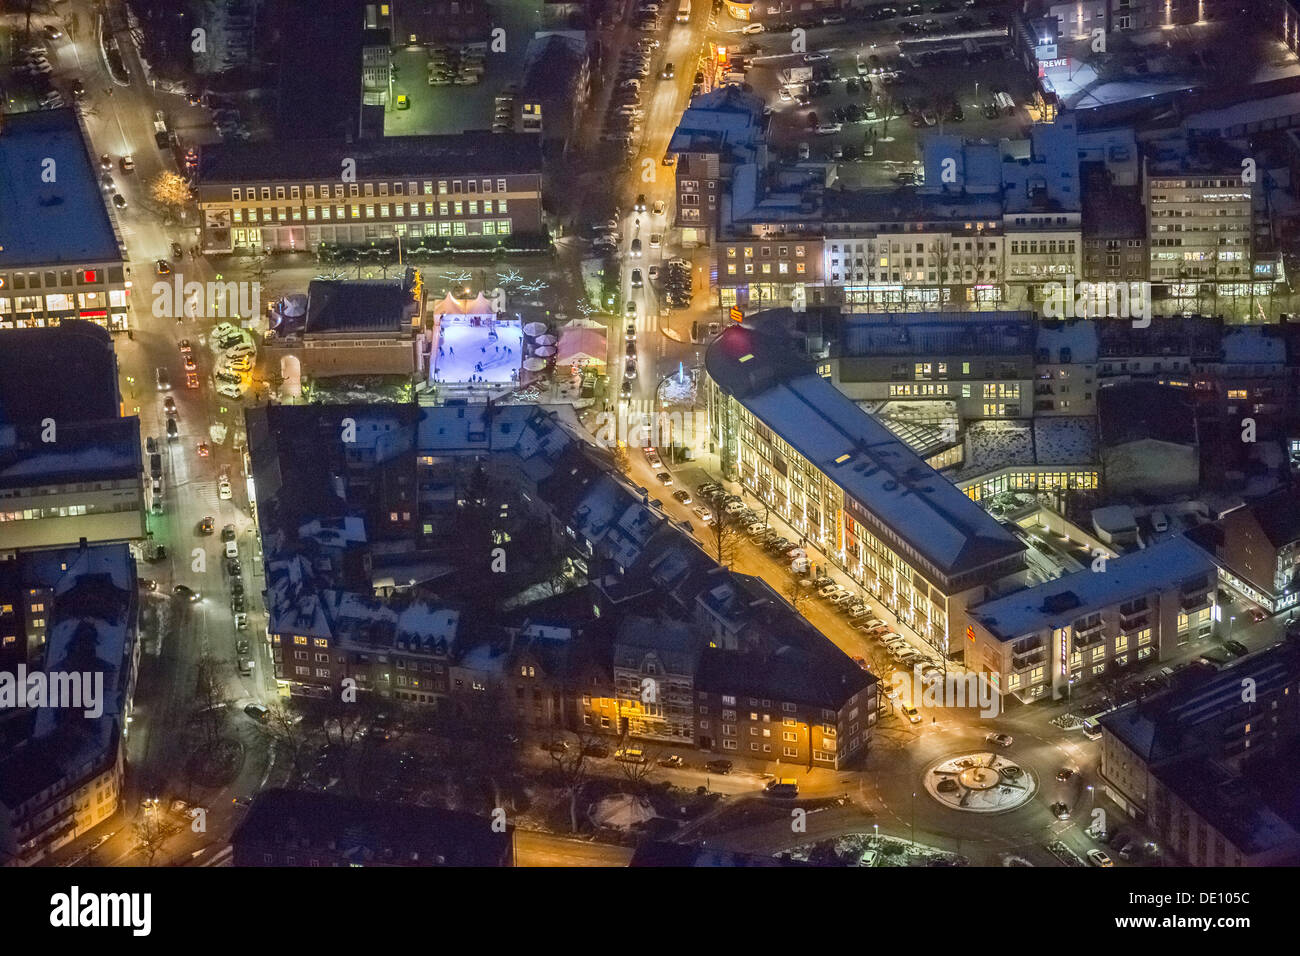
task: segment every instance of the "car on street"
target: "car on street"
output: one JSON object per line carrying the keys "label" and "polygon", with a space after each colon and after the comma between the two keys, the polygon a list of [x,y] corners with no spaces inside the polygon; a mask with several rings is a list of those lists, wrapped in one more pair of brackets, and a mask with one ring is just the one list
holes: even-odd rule
{"label": "car on street", "polygon": [[215,521],[214,516],[206,516],[201,519],[198,528],[198,533],[202,535],[210,535],[214,533]]}
{"label": "car on street", "polygon": [[1073,778],[1076,772],[1073,768],[1066,767],[1059,770],[1056,775],[1057,782],[1067,782]]}
{"label": "car on street", "polygon": [[240,655],[248,655],[250,650],[249,641],[241,639],[236,642],[236,652]]}
{"label": "car on street", "polygon": [[995,744],[1001,747],[1008,747],[1012,745],[1014,738],[1010,735],[1004,733],[992,732],[985,737],[986,742]]}
{"label": "car on street", "polygon": [[642,288],[644,284],[641,269],[633,269],[631,273],[631,286],[634,288]]}
{"label": "car on street", "polygon": [[610,757],[610,748],[605,744],[598,742],[590,742],[583,746],[582,751],[584,756],[600,759],[604,759]]}
{"label": "car on street", "polygon": [[206,458],[210,456],[210,447],[207,442],[199,442],[197,446],[197,453],[199,457]]}
{"label": "car on street", "polygon": [[1102,867],[1113,867],[1113,862],[1107,854],[1099,849],[1095,848],[1087,851],[1086,856],[1088,860],[1093,866]]}
{"label": "car on street", "polygon": [[731,760],[723,759],[716,759],[708,761],[705,765],[705,768],[708,772],[721,775],[729,774],[732,770],[734,765]]}
{"label": "car on street", "polygon": [[171,244],[171,254],[173,259],[181,259],[183,255],[181,243],[174,241]]}
{"label": "car on street", "polygon": [[640,238],[634,238],[631,243],[630,250],[630,255],[635,258],[638,258],[642,256],[642,243]]}
{"label": "car on street", "polygon": [[113,164],[109,154],[105,153],[100,156],[99,160],[101,169],[104,170],[111,170]]}
{"label": "car on street", "polygon": [[666,209],[666,204],[664,200],[656,200],[653,205],[651,213],[657,216],[665,214]]}
{"label": "car on street", "polygon": [[743,35],[757,35],[765,32],[766,28],[764,24],[760,23],[749,23],[740,30]]}
{"label": "car on street", "polygon": [[913,724],[920,724],[922,719],[918,709],[910,705],[901,706],[901,712],[908,721]]}
{"label": "car on street", "polygon": [[165,259],[160,259],[155,262],[156,275],[163,276],[171,274],[172,270],[170,264]]}
{"label": "car on street", "polygon": [[663,486],[672,486],[674,483],[673,479],[670,473],[666,472],[659,472],[655,477]]}
{"label": "car on street", "polygon": [[680,755],[672,754],[658,760],[658,765],[661,767],[674,769],[684,767],[684,760]]}
{"label": "car on street", "polygon": [[713,519],[712,513],[709,509],[702,506],[698,506],[691,510],[693,514],[702,522],[706,524],[710,523]]}
{"label": "car on street", "polygon": [[624,372],[625,379],[632,380],[636,378],[637,374],[637,364],[635,358],[630,357],[625,361]]}
{"label": "car on street", "polygon": [[250,703],[243,708],[244,713],[253,719],[259,722],[266,722],[269,718],[270,712],[268,708],[262,705],[254,703]]}
{"label": "car on street", "polygon": [[166,425],[166,433],[169,441],[175,441],[179,439],[179,429],[175,418],[168,418]]}
{"label": "car on street", "polygon": [[1240,642],[1232,639],[1223,641],[1223,645],[1225,649],[1238,656],[1244,656],[1249,653],[1248,648]]}
{"label": "car on street", "polygon": [[115,208],[121,210],[127,208],[127,200],[119,193],[115,193],[112,198],[112,202]]}
{"label": "car on street", "polygon": [[[216,391],[219,396],[231,399],[237,399],[241,397],[241,392],[238,386],[223,382],[217,386]],[[197,387],[197,377],[195,378],[196,383],[194,387]]]}
{"label": "car on street", "polygon": [[134,171],[135,167],[133,156],[131,154],[127,154],[122,156],[119,162],[119,166],[124,173],[130,173]]}
{"label": "car on street", "polygon": [[200,593],[183,584],[178,584],[173,587],[172,591],[173,595],[183,598],[190,602],[197,602],[201,597]]}
{"label": "car on street", "polygon": [[1068,820],[1070,817],[1070,810],[1067,804],[1061,802],[1057,802],[1050,805],[1049,809],[1058,820]]}
{"label": "car on street", "polygon": [[634,206],[634,212],[644,212],[646,209],[646,198],[644,194],[638,194]]}
{"label": "car on street", "polygon": [[673,498],[680,503],[690,505],[693,500],[692,496],[684,489],[679,489],[673,493]]}
{"label": "car on street", "polygon": [[218,485],[219,497],[222,500],[230,500],[233,496],[231,484],[228,476],[224,474],[219,477]]}

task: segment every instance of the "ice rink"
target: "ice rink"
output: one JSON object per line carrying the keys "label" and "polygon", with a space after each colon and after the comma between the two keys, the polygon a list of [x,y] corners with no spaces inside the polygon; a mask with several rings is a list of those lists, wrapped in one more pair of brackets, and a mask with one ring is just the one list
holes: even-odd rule
{"label": "ice rink", "polygon": [[469,382],[475,376],[488,383],[507,384],[517,381],[517,373],[522,361],[522,329],[518,323],[503,324],[499,323],[491,327],[456,323],[442,325],[435,363],[435,380],[451,383]]}

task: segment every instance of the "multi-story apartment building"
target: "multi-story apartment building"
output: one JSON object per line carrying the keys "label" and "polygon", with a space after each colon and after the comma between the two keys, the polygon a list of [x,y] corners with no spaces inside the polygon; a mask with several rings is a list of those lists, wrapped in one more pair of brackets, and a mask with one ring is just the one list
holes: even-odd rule
{"label": "multi-story apartment building", "polygon": [[614,683],[621,716],[619,731],[638,738],[678,743],[693,742],[695,674],[704,640],[697,630],[684,622],[668,622],[642,617],[630,617],[624,620],[615,639],[613,661]]}
{"label": "multi-story apartment building", "polygon": [[1248,598],[1274,614],[1300,604],[1300,495],[1291,489],[1282,489],[1232,510],[1212,525],[1204,525],[1194,531],[1197,540],[1217,556],[1225,580]]}
{"label": "multi-story apartment building", "polygon": [[710,417],[710,441],[721,457],[723,469],[837,562],[843,571],[931,645],[945,653],[962,650],[952,635],[963,633],[965,607],[982,599],[987,585],[1022,566],[1024,545],[974,502],[929,467],[899,439],[795,355],[785,338],[741,324],[726,329],[707,351],[705,391]]}
{"label": "multi-story apartment building", "polygon": [[1287,771],[1296,755],[1300,718],[1296,687],[1300,672],[1300,648],[1293,639],[1246,657],[1208,678],[1188,680],[1160,693],[1107,714],[1099,722],[1102,732],[1100,773],[1108,796],[1151,831],[1165,851],[1189,865],[1225,867],[1292,865],[1300,858],[1300,824]]}
{"label": "multi-story apartment building", "polygon": [[1030,312],[999,312],[995,317],[961,317],[952,313],[874,314],[844,314],[837,345],[828,361],[830,381],[847,397],[856,401],[914,403],[919,409],[923,404],[945,403],[944,417],[968,420],[1028,417],[1035,373],[1034,356],[1035,331]]}
{"label": "multi-story apartment building", "polygon": [[718,648],[705,649],[699,663],[694,711],[700,748],[721,753],[806,766],[842,769],[861,758],[868,750],[870,731],[877,719],[877,680],[843,656],[812,655],[790,646],[773,657]]}
{"label": "multi-story apartment building", "polygon": [[31,682],[39,672],[53,688],[55,680],[66,690],[73,684],[88,696],[37,709],[14,705],[0,709],[0,738],[7,742],[0,764],[0,866],[32,866],[116,814],[121,809],[125,768],[124,746],[138,667],[136,564],[125,543],[24,552],[0,562],[0,670],[11,676],[22,666]]}
{"label": "multi-story apartment building", "polygon": [[0,554],[26,549],[64,546],[80,542],[138,541],[148,533],[139,417],[120,417],[121,403],[113,342],[107,330],[88,321],[68,320],[53,328],[0,330],[0,444]]}
{"label": "multi-story apartment building", "polygon": [[912,311],[923,309],[995,308],[1004,301],[1003,276],[1005,251],[1001,202],[987,198],[952,198],[906,190],[839,192],[826,195],[822,273],[830,295],[852,311]]}
{"label": "multi-story apartment building", "polygon": [[0,245],[0,329],[23,329],[55,326],[69,319],[84,319],[120,332],[129,327],[130,272],[115,222],[106,206],[106,194],[100,184],[101,173],[92,162],[88,137],[77,112],[71,108],[6,115],[0,130],[0,180],[8,185],[0,194],[0,222],[4,223],[4,238]]}
{"label": "multi-story apartment building", "polygon": [[1193,385],[1201,415],[1208,417],[1279,416],[1294,408],[1295,385],[1288,364],[1286,339],[1281,327],[1265,325],[1220,327],[1218,354],[1202,356],[1193,365]]}
{"label": "multi-story apartment building", "polygon": [[1121,674],[1143,662],[1164,659],[1182,647],[1209,634],[1215,617],[1217,571],[1211,558],[1198,547],[1180,536],[1106,562],[1104,573],[1086,569],[970,607],[966,664],[987,674],[1000,693],[1028,702],[1047,697],[1057,699],[1071,694],[1074,687]]}
{"label": "multi-story apartment building", "polygon": [[1033,388],[1033,412],[1035,416],[1047,415],[1092,416],[1096,409],[1096,395],[1099,389],[1097,366],[1098,358],[1097,324],[1107,320],[1072,319],[1061,322],[1044,322],[1037,325],[1035,377]]}
{"label": "multi-story apartment building", "polygon": [[755,164],[763,165],[765,153],[763,103],[761,98],[733,86],[727,86],[694,99],[684,113],[669,142],[665,162],[676,156],[676,207],[674,219],[683,245],[710,244],[716,237],[724,192],[733,173],[738,167]]}
{"label": "multi-story apartment building", "polygon": [[1150,260],[1147,244],[1147,223],[1139,187],[1114,185],[1103,163],[1087,163],[1083,177],[1081,278],[1092,283],[1109,282],[1146,282],[1149,277]]}
{"label": "multi-story apartment building", "polygon": [[1161,286],[1169,297],[1186,300],[1194,310],[1202,295],[1232,293],[1235,287],[1248,288],[1253,275],[1253,209],[1255,184],[1248,180],[1240,158],[1164,144],[1151,146],[1145,159],[1144,191],[1150,252],[1150,279]]}
{"label": "multi-story apartment building", "polygon": [[509,245],[515,237],[539,238],[545,232],[542,208],[542,164],[539,137],[526,134],[463,133],[458,135],[394,137],[358,142],[268,143],[209,146],[202,150],[198,191],[204,251],[215,254],[271,249],[284,251],[403,242],[404,247],[486,246]]}

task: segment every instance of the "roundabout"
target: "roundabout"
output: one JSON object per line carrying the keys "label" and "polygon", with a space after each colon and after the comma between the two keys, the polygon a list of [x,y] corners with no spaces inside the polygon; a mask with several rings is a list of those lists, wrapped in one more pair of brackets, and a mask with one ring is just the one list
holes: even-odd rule
{"label": "roundabout", "polygon": [[1013,761],[1000,754],[984,751],[946,757],[930,765],[923,773],[923,784],[926,790],[937,802],[953,810],[978,813],[1003,813],[1019,808],[1031,799],[1036,791],[1037,784],[1033,776]]}

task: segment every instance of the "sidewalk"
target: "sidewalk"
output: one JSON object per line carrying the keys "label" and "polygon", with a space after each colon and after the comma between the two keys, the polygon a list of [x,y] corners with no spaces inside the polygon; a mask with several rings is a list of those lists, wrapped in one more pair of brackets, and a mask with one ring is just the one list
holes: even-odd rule
{"label": "sidewalk", "polygon": [[[936,654],[942,658],[942,651],[925,640],[907,624],[899,619],[896,613],[856,582],[835,558],[824,553],[790,525],[775,509],[768,511],[768,522],[775,530],[805,549],[810,564],[818,571],[829,574],[832,568],[840,572],[844,579],[835,582],[855,591],[870,608],[873,615],[881,619],[923,654]],[[730,492],[737,495],[762,518],[764,504],[752,493],[738,482],[714,477],[721,473],[721,463],[718,454],[705,451],[697,451],[697,457],[691,468],[703,477],[697,479],[693,474],[686,479],[692,490],[704,480],[716,481]],[[944,664],[946,669],[961,672],[967,671],[964,665],[949,659]],[[770,582],[779,592],[786,582]],[[688,469],[678,469],[679,474]]]}

